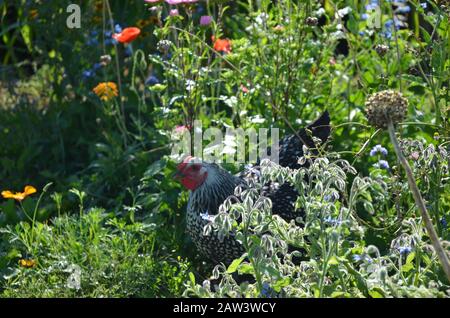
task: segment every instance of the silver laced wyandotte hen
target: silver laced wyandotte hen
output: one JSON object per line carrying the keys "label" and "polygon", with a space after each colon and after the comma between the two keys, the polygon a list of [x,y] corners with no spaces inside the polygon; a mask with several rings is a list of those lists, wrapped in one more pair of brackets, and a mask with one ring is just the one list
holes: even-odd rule
{"label": "silver laced wyandotte hen", "polygon": [[[233,175],[216,164],[203,162],[193,157],[187,157],[177,167],[176,177],[190,192],[187,207],[187,231],[200,253],[216,264],[220,263],[229,264],[235,259],[241,257],[244,252],[242,245],[231,235],[220,239],[215,231],[205,236],[203,230],[209,221],[205,215],[213,216],[217,214],[220,206],[229,196],[233,195],[236,187],[247,183],[246,178],[248,171],[243,171],[237,175]],[[303,146],[305,145],[314,152],[318,146],[313,137],[321,144],[326,142],[330,134],[330,118],[326,110],[319,118],[305,129],[301,129],[294,134],[286,136],[279,141],[279,162],[280,166],[298,169],[302,166],[299,162],[299,158],[303,156]],[[300,216],[304,211],[295,209],[295,204],[298,194],[296,189],[287,182],[277,187],[268,186],[265,196],[272,200],[272,213],[277,214],[288,221]],[[251,167],[252,172],[259,171],[259,165]]]}

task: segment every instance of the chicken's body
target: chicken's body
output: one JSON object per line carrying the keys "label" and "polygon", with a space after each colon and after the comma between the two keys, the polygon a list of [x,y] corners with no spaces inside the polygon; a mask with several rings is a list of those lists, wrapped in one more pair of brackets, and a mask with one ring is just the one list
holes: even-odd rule
{"label": "chicken's body", "polygon": [[[187,231],[201,254],[207,257],[216,263],[222,262],[228,264],[243,254],[244,250],[240,243],[231,234],[221,240],[215,231],[204,236],[204,227],[210,222],[209,217],[217,214],[220,206],[228,197],[234,194],[234,190],[238,185],[247,186],[249,178],[258,178],[260,173],[259,166],[255,166],[235,176],[215,164],[205,163],[196,164],[184,163],[181,170],[185,171],[190,178],[196,176],[203,179],[197,184],[191,184],[187,180],[185,186],[192,187],[187,208]],[[262,194],[272,200],[272,213],[277,214],[287,220],[293,219],[301,215],[302,211],[296,211],[294,206],[298,195],[297,191],[289,183],[279,185],[275,184],[264,185]],[[281,166],[296,169],[300,167],[298,160],[303,154],[302,147],[305,141],[308,147],[313,148],[314,144],[304,129],[295,134],[285,137],[280,142],[279,162]],[[324,142],[328,137],[330,132],[329,121],[329,116],[326,111],[317,121],[307,128],[312,131],[312,135],[317,137]]]}
{"label": "chicken's body", "polygon": [[189,199],[187,207],[187,231],[200,253],[206,256],[210,259],[216,262],[230,263],[234,258],[242,256],[243,251],[242,246],[231,236],[225,238],[221,241],[215,233],[208,235],[204,235],[203,230],[209,221],[207,216],[217,214],[219,207],[228,197],[234,193],[234,189],[244,181],[238,177],[232,175],[215,164],[211,164],[203,163],[202,165],[208,168],[209,174],[207,180],[201,186],[191,193]]}

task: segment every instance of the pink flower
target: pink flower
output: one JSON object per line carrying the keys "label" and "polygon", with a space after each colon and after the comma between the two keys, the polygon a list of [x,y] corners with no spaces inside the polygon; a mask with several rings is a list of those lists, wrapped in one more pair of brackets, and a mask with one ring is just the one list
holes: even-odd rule
{"label": "pink flower", "polygon": [[241,83],[240,87],[243,93],[249,93],[249,89],[245,86],[242,84]]}
{"label": "pink flower", "polygon": [[169,15],[173,17],[175,16],[179,16],[179,10],[177,9],[172,9],[171,11],[170,9]]}
{"label": "pink flower", "polygon": [[162,0],[143,0],[147,3],[151,3],[152,4],[162,2]]}
{"label": "pink flower", "polygon": [[212,17],[210,16],[201,16],[200,21],[200,25],[205,26],[206,26],[212,23]]}
{"label": "pink flower", "polygon": [[184,125],[180,125],[175,127],[175,131],[177,134],[181,134],[187,132],[189,132],[191,128],[192,127]]}
{"label": "pink flower", "polygon": [[185,4],[189,4],[198,2],[198,0],[165,0],[165,2],[171,5]]}
{"label": "pink flower", "polygon": [[411,153],[410,157],[415,161],[417,161],[420,157],[419,153],[418,152],[415,152]]}

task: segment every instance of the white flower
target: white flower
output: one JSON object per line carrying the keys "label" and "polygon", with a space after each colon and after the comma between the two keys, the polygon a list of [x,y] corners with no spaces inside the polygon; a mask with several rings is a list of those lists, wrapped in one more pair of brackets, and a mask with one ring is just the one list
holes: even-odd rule
{"label": "white flower", "polygon": [[255,22],[260,25],[264,24],[268,19],[269,18],[268,14],[263,12],[264,13],[259,14],[255,19]]}
{"label": "white flower", "polygon": [[348,7],[346,7],[342,9],[338,10],[337,15],[338,17],[342,18],[351,12],[352,12],[352,9],[351,8],[347,6]]}
{"label": "white flower", "polygon": [[345,37],[345,33],[339,30],[330,34],[331,37],[336,40],[340,39],[344,39]]}
{"label": "white flower", "polygon": [[201,69],[200,67],[199,74],[202,75],[208,75],[211,71],[211,69],[207,67],[202,67]]}
{"label": "white flower", "polygon": [[324,8],[322,8],[322,7],[318,9],[315,13],[315,14],[317,17],[321,17],[326,12]]}
{"label": "white flower", "polygon": [[186,90],[188,91],[192,91],[196,86],[196,85],[195,81],[188,79],[190,80],[186,80]]}
{"label": "white flower", "polygon": [[250,117],[249,118],[252,123],[254,123],[261,124],[265,122],[265,118],[264,118],[258,114],[258,115]]}
{"label": "white flower", "polygon": [[220,97],[226,105],[230,107],[231,108],[235,108],[233,107],[237,106],[238,100],[235,95],[230,97],[221,95]]}

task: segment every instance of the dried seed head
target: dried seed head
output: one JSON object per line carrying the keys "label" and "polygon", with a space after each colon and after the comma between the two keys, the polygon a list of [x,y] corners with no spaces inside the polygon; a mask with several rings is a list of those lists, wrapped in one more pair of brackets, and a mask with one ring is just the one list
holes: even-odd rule
{"label": "dried seed head", "polygon": [[379,44],[375,46],[375,50],[380,57],[382,57],[389,51],[389,47],[386,45]]}
{"label": "dried seed head", "polygon": [[368,97],[365,104],[366,108],[366,116],[370,124],[379,128],[386,128],[388,123],[389,118],[393,124],[401,122],[406,116],[408,105],[408,100],[399,92],[392,90],[387,90],[375,93]]}
{"label": "dried seed head", "polygon": [[440,7],[440,9],[445,12],[445,13],[450,14],[450,1],[448,0],[440,0],[439,2],[438,0]]}
{"label": "dried seed head", "polygon": [[169,40],[162,40],[157,43],[157,50],[161,52],[162,53],[167,53],[171,46],[172,42]]}
{"label": "dried seed head", "polygon": [[307,17],[305,21],[305,23],[309,26],[317,26],[318,24],[318,19],[315,17]]}
{"label": "dried seed head", "polygon": [[100,58],[100,62],[102,66],[106,66],[111,63],[112,58],[111,57],[110,55],[102,55]]}

